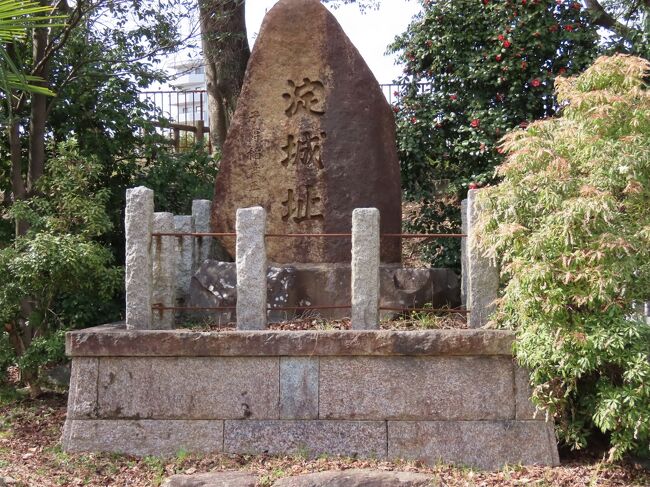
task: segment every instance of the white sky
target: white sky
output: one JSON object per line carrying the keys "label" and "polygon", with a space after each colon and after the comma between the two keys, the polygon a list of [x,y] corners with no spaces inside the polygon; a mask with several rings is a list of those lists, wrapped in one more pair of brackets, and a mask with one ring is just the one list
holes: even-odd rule
{"label": "white sky", "polygon": [[[418,0],[382,0],[379,11],[368,9],[363,15],[360,11],[359,7],[353,4],[340,6],[336,8],[326,6],[335,16],[352,42],[359,50],[380,83],[390,83],[399,76],[401,69],[394,64],[394,56],[385,55],[387,46],[393,41],[395,37],[405,31],[413,16],[421,9]],[[250,44],[252,49],[255,36],[259,31],[265,13],[275,4],[278,0],[246,0],[246,21]]]}
{"label": "white sky", "polygon": [[[379,10],[367,9],[365,13],[361,13],[358,6],[354,4],[340,6],[336,8],[326,5],[329,10],[334,14],[348,36],[359,50],[380,83],[390,83],[400,75],[401,68],[395,65],[395,56],[386,55],[386,49],[396,36],[404,32],[414,15],[421,9],[418,0],[382,0]],[[265,14],[278,0],[246,0],[246,20],[251,49]],[[176,62],[187,60],[189,55],[188,50],[181,50],[178,54],[163,60],[163,66],[169,66]],[[167,90],[170,86],[154,84],[148,90]],[[193,52],[192,57],[196,57],[197,53]]]}

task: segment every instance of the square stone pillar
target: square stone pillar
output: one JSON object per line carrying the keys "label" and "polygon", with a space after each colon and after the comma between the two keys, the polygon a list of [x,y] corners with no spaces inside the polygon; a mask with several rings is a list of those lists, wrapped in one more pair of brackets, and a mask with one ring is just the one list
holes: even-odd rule
{"label": "square stone pillar", "polygon": [[236,215],[236,258],[237,280],[237,330],[261,330],[267,328],[267,285],[266,281],[267,269],[267,260],[265,243],[266,223],[266,211],[261,207],[238,209]]}
{"label": "square stone pillar", "polygon": [[[199,233],[210,233],[210,218],[212,202],[209,200],[192,200],[192,215],[194,222],[194,232]],[[192,275],[196,272],[201,265],[206,259],[210,258],[213,239],[210,237],[195,237],[194,240]]]}
{"label": "square stone pillar", "polygon": [[[193,256],[194,238],[190,236],[176,237],[177,267],[175,293],[176,303],[183,306],[187,301],[189,294],[191,280],[193,273]],[[176,215],[174,218],[174,233],[192,233],[194,229],[194,218],[190,215]]]}
{"label": "square stone pillar", "polygon": [[[461,237],[461,287],[460,292],[461,302],[461,306],[467,308],[467,298],[468,276],[469,270],[468,266],[467,243],[467,237]],[[467,199],[461,200],[461,233],[467,235],[468,229]]]}
{"label": "square stone pillar", "polygon": [[[173,307],[175,303],[176,269],[177,265],[177,252],[175,238],[171,236],[153,236],[151,245],[153,285],[152,294],[153,304],[161,304],[165,307]],[[174,214],[165,212],[154,213],[153,228],[154,233],[174,233]],[[174,329],[174,311],[170,310],[160,311],[153,310],[151,329]]]}
{"label": "square stone pillar", "polygon": [[352,218],[352,252],[351,275],[352,288],[351,290],[352,302],[351,323],[352,329],[379,329],[379,312],[380,282],[379,275],[380,253],[380,211],[375,208],[358,208],[353,211]]}
{"label": "square stone pillar", "polygon": [[484,257],[482,252],[478,247],[476,240],[475,228],[481,211],[480,204],[477,200],[479,190],[469,190],[467,204],[467,219],[468,229],[467,252],[468,273],[467,280],[467,298],[469,310],[468,327],[473,328],[479,328],[486,325],[496,306],[495,302],[497,298],[499,279],[498,268],[492,264],[488,258]]}
{"label": "square stone pillar", "polygon": [[146,187],[138,187],[127,190],[126,195],[125,223],[126,249],[125,281],[126,299],[126,323],[127,329],[150,329],[152,324],[152,272],[151,235],[153,227],[154,203],[154,192]]}

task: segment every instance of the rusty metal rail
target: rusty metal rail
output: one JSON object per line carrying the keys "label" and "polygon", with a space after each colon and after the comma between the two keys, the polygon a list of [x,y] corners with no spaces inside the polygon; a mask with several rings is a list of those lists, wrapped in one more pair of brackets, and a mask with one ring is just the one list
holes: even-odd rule
{"label": "rusty metal rail", "polygon": [[[412,312],[445,313],[452,314],[468,314],[471,310],[456,308],[412,308],[390,307],[379,307],[379,311]],[[165,306],[159,303],[152,305],[152,310],[161,312],[166,311],[228,311],[235,310],[236,306],[199,307]],[[324,305],[320,306],[287,306],[268,308],[268,311],[292,311],[305,310],[303,311],[318,310],[351,309],[352,305]]]}
{"label": "rusty metal rail", "polygon": [[[323,238],[351,238],[352,233],[311,233],[307,234],[299,233],[289,233],[285,234],[279,233],[264,234],[268,238],[308,238],[312,237]],[[236,233],[229,232],[219,233],[175,232],[153,232],[151,236],[158,237],[168,236],[179,237],[183,237],[187,236],[194,237],[236,237]],[[382,238],[462,238],[467,237],[467,234],[446,234],[442,233],[422,234],[410,234],[398,233],[396,234],[383,234],[379,236]]]}

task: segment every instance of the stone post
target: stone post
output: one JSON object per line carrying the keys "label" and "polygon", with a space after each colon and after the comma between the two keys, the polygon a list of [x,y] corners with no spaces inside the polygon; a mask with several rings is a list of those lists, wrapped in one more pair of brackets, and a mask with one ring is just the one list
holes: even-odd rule
{"label": "stone post", "polygon": [[237,330],[261,330],[267,328],[267,284],[266,280],[267,268],[267,261],[265,244],[266,222],[266,211],[261,207],[238,209],[236,215],[236,258],[237,280],[237,302],[236,306],[237,318]]}
{"label": "stone post", "polygon": [[477,201],[478,190],[471,190],[468,192],[467,207],[468,239],[467,244],[468,280],[467,299],[470,311],[468,324],[469,328],[479,328],[486,325],[495,308],[495,301],[497,297],[499,279],[498,270],[488,259],[483,256],[481,250],[477,247],[475,229],[480,213],[480,207]]}
{"label": "stone post", "polygon": [[153,226],[154,204],[154,192],[146,187],[138,187],[127,190],[126,195],[125,225],[126,247],[125,283],[126,297],[126,323],[127,329],[150,329],[152,324],[152,275],[151,236]]}
{"label": "stone post", "polygon": [[[210,233],[210,217],[212,204],[210,200],[193,200],[192,205],[192,216],[194,220],[194,232],[199,233]],[[210,258],[212,241],[212,237],[194,237],[194,243],[193,258],[192,275],[195,273],[206,259]]]}
{"label": "stone post", "polygon": [[379,298],[380,284],[379,275],[380,253],[380,211],[375,208],[358,208],[353,211],[352,218],[352,252],[351,275],[352,288],[351,290],[352,302],[351,325],[353,329],[379,329]]}
{"label": "stone post", "polygon": [[[193,268],[193,254],[194,238],[190,236],[176,237],[177,273],[176,278],[175,295],[177,304],[184,305],[188,299]],[[194,228],[193,217],[190,215],[178,215],[174,217],[174,232],[179,233],[192,233]]]}
{"label": "stone post", "polygon": [[[152,288],[152,304],[161,304],[166,307],[173,307],[175,303],[176,264],[177,260],[175,238],[170,236],[154,236],[151,245],[153,283]],[[174,229],[174,214],[165,212],[154,213],[153,228],[154,233],[172,233]],[[152,329],[174,329],[174,314],[173,310],[159,311],[154,310],[152,317]]]}
{"label": "stone post", "polygon": [[[469,271],[467,257],[467,237],[461,237],[461,291],[460,289],[461,304],[463,307],[467,308],[467,298],[468,276]],[[461,200],[461,233],[467,235],[468,229],[467,199]]]}

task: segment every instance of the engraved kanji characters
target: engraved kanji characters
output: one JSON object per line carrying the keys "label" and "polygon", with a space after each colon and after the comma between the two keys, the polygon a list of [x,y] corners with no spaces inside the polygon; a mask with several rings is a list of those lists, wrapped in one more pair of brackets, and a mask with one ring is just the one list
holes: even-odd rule
{"label": "engraved kanji characters", "polygon": [[305,111],[320,115],[326,113],[323,106],[324,100],[324,86],[322,82],[317,80],[313,81],[306,77],[301,84],[296,84],[293,80],[288,80],[289,90],[282,95],[288,103],[285,113],[289,116],[295,115],[301,108]]}
{"label": "engraved kanji characters", "polygon": [[320,169],[324,168],[322,160],[322,144],[323,140],[326,136],[325,132],[320,132],[320,134],[313,134],[308,131],[304,131],[297,137],[291,134],[287,135],[287,143],[282,146],[282,150],[285,154],[284,158],[281,162],[284,166],[301,164],[307,166],[311,166]]}
{"label": "engraved kanji characters", "polygon": [[302,221],[323,218],[322,212],[320,207],[321,199],[319,196],[315,196],[315,191],[313,187],[308,185],[304,191],[304,197],[301,197],[298,193],[292,189],[288,189],[287,194],[287,199],[281,203],[285,208],[285,212],[282,216],[283,221],[288,221],[290,218],[297,223],[301,223]]}

